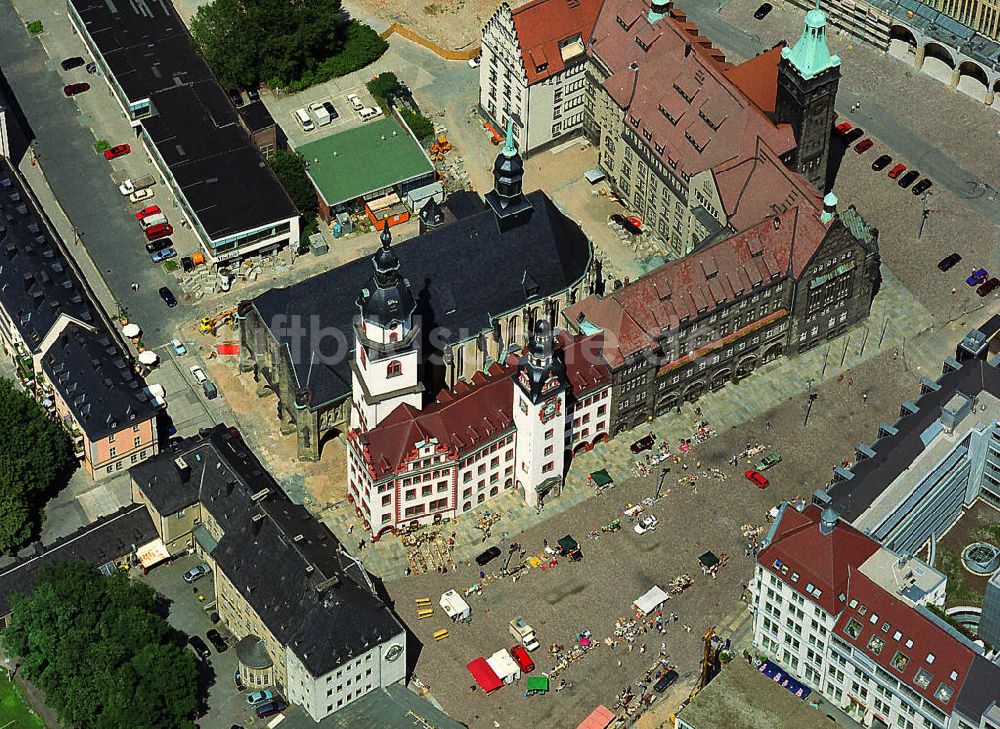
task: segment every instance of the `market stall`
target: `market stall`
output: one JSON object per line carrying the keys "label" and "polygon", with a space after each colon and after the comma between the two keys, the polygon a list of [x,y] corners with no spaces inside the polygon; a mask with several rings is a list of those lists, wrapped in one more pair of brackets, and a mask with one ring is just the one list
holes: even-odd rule
{"label": "market stall", "polygon": [[506,649],[501,649],[495,653],[486,660],[488,665],[499,678],[506,684],[512,683],[520,678],[521,674],[520,668]]}
{"label": "market stall", "polygon": [[653,586],[650,590],[634,602],[633,606],[644,615],[648,615],[669,599],[669,595],[657,586]]}
{"label": "market stall", "polygon": [[468,603],[454,590],[450,590],[442,594],[439,602],[444,611],[453,621],[463,620],[471,617],[471,609]]}
{"label": "market stall", "polygon": [[590,483],[599,489],[609,488],[614,486],[614,481],[606,469],[601,469],[589,474],[589,479]]}
{"label": "market stall", "polygon": [[616,715],[603,705],[598,705],[581,723],[577,725],[577,729],[605,729],[615,720]]}
{"label": "market stall", "polygon": [[485,658],[480,657],[467,664],[467,668],[477,683],[485,693],[490,693],[498,689],[504,685],[502,681],[490,666]]}

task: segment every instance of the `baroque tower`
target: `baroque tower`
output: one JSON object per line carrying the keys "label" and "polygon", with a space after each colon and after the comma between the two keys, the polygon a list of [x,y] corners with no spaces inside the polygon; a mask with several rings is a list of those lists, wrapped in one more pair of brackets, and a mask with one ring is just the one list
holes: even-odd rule
{"label": "baroque tower", "polygon": [[806,177],[821,193],[825,191],[830,142],[835,112],[834,108],[840,76],[840,57],[829,52],[825,32],[827,21],[826,15],[817,7],[806,13],[804,31],[793,48],[783,48],[779,65],[775,116],[778,123],[787,123],[792,126],[797,146],[787,163],[790,168]]}
{"label": "baroque tower", "polygon": [[419,374],[419,327],[412,321],[415,304],[408,281],[401,276],[399,260],[391,249],[391,236],[388,223],[384,223],[381,235],[381,247],[372,258],[374,273],[357,301],[360,313],[354,322],[355,350],[352,365],[352,401],[351,428],[360,428],[363,432],[376,426],[401,404],[407,404],[419,409],[422,405],[423,386]]}

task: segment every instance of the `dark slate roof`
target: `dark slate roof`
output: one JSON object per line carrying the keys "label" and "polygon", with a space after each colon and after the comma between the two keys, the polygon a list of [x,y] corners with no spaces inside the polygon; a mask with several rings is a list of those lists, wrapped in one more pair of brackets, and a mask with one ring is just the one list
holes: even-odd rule
{"label": "dark slate roof", "polygon": [[155,416],[156,412],[143,394],[145,386],[113,339],[104,330],[89,331],[76,324],[68,324],[58,336],[42,358],[42,367],[50,381],[71,408],[79,424],[91,441],[99,440],[129,424],[138,424]]}
{"label": "dark slate roof", "polygon": [[[458,342],[491,327],[491,318],[524,305],[528,300],[523,282],[527,278],[538,284],[537,299],[568,288],[582,277],[591,261],[591,245],[577,224],[562,214],[542,191],[527,195],[534,208],[528,222],[502,234],[492,211],[483,210],[393,247],[416,300],[416,315],[425,335],[432,328],[441,333],[441,342]],[[253,300],[253,304],[277,340],[288,347],[300,388],[309,385],[313,407],[351,395],[350,352],[353,347],[352,321],[357,312],[354,303],[373,271],[367,256],[288,287],[271,290]],[[303,328],[343,333],[343,341],[329,335],[321,339],[314,358],[306,337],[298,340],[278,329],[296,315]],[[337,347],[346,341],[348,348],[337,355]]]}
{"label": "dark slate roof", "polygon": [[[412,729],[416,726],[425,726],[437,729],[464,729],[465,725],[455,720],[423,698],[417,695],[399,682],[388,687],[371,691],[316,723],[301,707],[291,707],[286,713],[286,718],[282,723],[283,729]],[[422,724],[417,719],[421,719],[426,723]]]}
{"label": "dark slate roof", "polygon": [[1000,667],[977,654],[973,659],[966,678],[962,684],[956,701],[955,708],[964,715],[976,721],[993,706],[1000,707]]}
{"label": "dark slate roof", "polygon": [[[341,554],[340,545],[332,533],[300,505],[292,503],[273,477],[266,471],[235,429],[219,424],[207,433],[175,443],[156,457],[131,468],[130,475],[138,487],[161,513],[172,513],[198,500],[214,517],[225,534],[211,553],[222,571],[247,600],[279,641],[291,648],[315,677],[403,631],[402,627],[385,604],[369,590],[356,565]],[[178,468],[177,459],[182,458],[187,469]]]}
{"label": "dark slate roof", "polygon": [[299,215],[297,210],[243,127],[235,109],[203,59],[195,51],[183,23],[170,3],[111,3],[100,0],[70,0],[129,101],[151,100],[155,115],[141,120],[143,126],[209,237],[215,239]]}
{"label": "dark slate roof", "polygon": [[258,131],[269,128],[275,125],[275,121],[270,113],[262,101],[258,100],[246,104],[238,108],[237,112],[247,128],[252,132]]}
{"label": "dark slate roof", "polygon": [[974,398],[983,389],[1000,398],[1000,370],[981,359],[969,359],[957,370],[945,374],[938,379],[939,389],[922,394],[915,402],[918,412],[901,417],[893,426],[899,431],[894,435],[885,436],[869,446],[877,453],[874,457],[858,461],[852,470],[854,475],[853,479],[836,482],[826,490],[832,506],[842,518],[851,523],[867,510],[875,500],[914,460],[925,448],[921,435],[941,414],[942,407],[958,392]]}
{"label": "dark slate roof", "polygon": [[157,538],[157,533],[145,506],[133,503],[113,514],[103,517],[71,534],[48,545],[36,543],[26,556],[22,553],[14,563],[0,570],[0,616],[10,612],[10,597],[16,593],[31,593],[38,569],[44,565],[79,560],[88,561],[99,567],[129,554],[135,549]]}

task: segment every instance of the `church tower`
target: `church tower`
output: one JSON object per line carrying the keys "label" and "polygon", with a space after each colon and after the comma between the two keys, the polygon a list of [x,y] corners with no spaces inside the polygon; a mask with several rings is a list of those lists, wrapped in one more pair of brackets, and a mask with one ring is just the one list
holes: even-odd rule
{"label": "church tower", "polygon": [[408,404],[419,409],[422,405],[423,386],[419,374],[419,327],[412,321],[415,304],[408,282],[401,276],[398,258],[392,250],[389,226],[385,222],[381,235],[381,247],[373,257],[374,273],[357,301],[360,313],[354,324],[355,350],[352,362],[352,402],[351,427],[365,431],[376,426],[401,404]]}
{"label": "church tower", "polygon": [[793,129],[797,147],[787,165],[808,179],[821,193],[825,191],[830,142],[835,112],[834,107],[840,76],[840,57],[829,52],[825,32],[827,21],[826,15],[817,7],[806,13],[804,31],[793,48],[783,48],[779,65],[775,116],[777,122],[790,124]]}
{"label": "church tower", "polygon": [[565,430],[567,377],[564,363],[554,356],[551,326],[547,320],[537,321],[527,352],[520,360],[515,378],[513,413],[516,430],[516,481],[523,491],[527,503],[535,507],[546,494],[561,487],[565,463]]}
{"label": "church tower", "polygon": [[505,145],[497,157],[493,168],[494,182],[494,189],[485,195],[485,200],[495,213],[501,231],[506,232],[525,222],[531,217],[532,206],[522,191],[524,166],[514,142],[512,122],[508,120]]}

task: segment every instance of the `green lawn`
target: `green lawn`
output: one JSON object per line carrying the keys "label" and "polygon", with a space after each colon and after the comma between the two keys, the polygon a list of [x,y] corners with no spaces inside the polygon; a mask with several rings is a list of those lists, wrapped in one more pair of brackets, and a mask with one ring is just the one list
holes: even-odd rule
{"label": "green lawn", "polygon": [[28,702],[23,696],[15,684],[7,680],[5,674],[0,680],[0,729],[44,729],[44,723],[40,717],[36,715]]}

